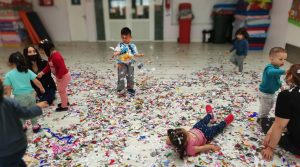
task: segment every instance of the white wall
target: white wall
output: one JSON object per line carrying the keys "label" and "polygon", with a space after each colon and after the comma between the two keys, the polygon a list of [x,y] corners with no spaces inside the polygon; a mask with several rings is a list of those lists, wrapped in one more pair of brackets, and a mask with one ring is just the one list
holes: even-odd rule
{"label": "white wall", "polygon": [[[172,0],[171,2],[171,9],[174,8],[178,8],[178,4],[182,2],[188,2],[192,4],[192,9],[194,14],[196,18],[202,18],[204,16],[208,17],[201,23],[199,22],[202,22],[197,19],[198,23],[192,22],[191,33],[191,41],[194,42],[198,42],[202,41],[202,31],[205,29],[212,29],[212,23],[209,17],[212,11],[213,5],[219,3],[229,3],[236,2],[236,0],[204,0],[207,1],[201,0]],[[170,10],[170,15],[167,15],[166,10],[164,10],[164,41],[177,41],[178,36],[179,32],[178,24],[172,24],[172,15],[176,15],[176,12],[172,13],[172,10]]]}
{"label": "white wall", "polygon": [[[285,47],[287,40],[291,40],[291,37],[296,40],[295,35],[297,38],[297,33],[292,35],[291,35],[294,30],[292,29],[290,24],[288,24],[288,12],[290,9],[292,4],[292,0],[273,0],[273,6],[270,14],[271,16],[271,24],[268,33],[268,35],[265,47],[265,51],[267,51],[271,48],[276,46],[281,47]],[[298,28],[298,39],[300,39],[300,28]]]}
{"label": "white wall", "polygon": [[[55,41],[70,41],[73,39],[77,39],[82,37],[74,37],[74,32],[71,38],[71,30],[70,26],[72,25],[73,31],[77,32],[74,28],[81,26],[76,26],[76,21],[70,21],[70,15],[76,15],[76,13],[71,13],[77,11],[73,10],[68,10],[68,6],[71,2],[71,0],[54,0],[54,7],[45,7],[39,6],[38,0],[33,0],[33,8],[38,14],[46,29],[51,37]],[[84,5],[78,6],[85,9],[83,9],[86,13],[86,23],[87,37],[87,41],[96,41],[97,39],[96,20],[95,15],[94,0],[82,0]],[[73,6],[76,8],[77,6]]]}
{"label": "white wall", "polygon": [[289,23],[288,25],[287,36],[287,43],[291,44],[295,46],[300,47],[300,27],[297,26]]}
{"label": "white wall", "polygon": [[69,24],[68,15],[67,5],[65,0],[54,0],[54,6],[48,7],[44,7],[39,5],[39,1],[37,0],[33,0],[33,8],[38,14],[41,20],[49,34],[54,41],[69,41],[71,40]]}

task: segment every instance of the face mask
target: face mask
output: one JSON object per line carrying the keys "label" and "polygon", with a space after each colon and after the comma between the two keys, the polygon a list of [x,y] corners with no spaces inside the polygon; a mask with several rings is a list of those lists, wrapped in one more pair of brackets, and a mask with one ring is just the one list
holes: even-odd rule
{"label": "face mask", "polygon": [[28,59],[31,61],[37,61],[38,60],[38,56],[36,55],[31,55],[33,56],[28,56]]}

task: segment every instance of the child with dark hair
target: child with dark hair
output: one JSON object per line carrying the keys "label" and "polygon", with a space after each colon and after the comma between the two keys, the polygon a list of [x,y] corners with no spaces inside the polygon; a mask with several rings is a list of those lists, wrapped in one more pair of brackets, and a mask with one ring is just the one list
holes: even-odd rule
{"label": "child with dark hair", "polygon": [[[300,127],[300,95],[300,64],[293,64],[286,73],[286,77],[285,78],[286,82],[290,87],[288,90],[284,90],[278,94],[275,110],[275,120],[273,122],[267,121],[262,122],[262,126],[269,128],[264,130],[266,135],[262,144],[266,147],[262,151],[262,155],[264,159],[269,160],[273,159],[274,152],[277,146],[278,145],[287,151],[291,152],[298,157],[300,157],[300,135],[299,131]],[[272,125],[271,127],[266,125]]]}
{"label": "child with dark hair", "polygon": [[284,64],[287,58],[287,54],[286,50],[280,47],[274,47],[270,50],[269,54],[269,57],[270,63],[266,65],[263,72],[262,81],[260,85],[259,86],[259,98],[260,104],[259,113],[257,121],[259,123],[268,117],[269,113],[273,106],[274,105],[275,93],[277,91],[281,88],[281,90],[285,90],[282,86],[282,82],[280,81],[280,77],[285,74],[285,70],[281,69],[281,68]]}
{"label": "child with dark hair", "polygon": [[168,132],[168,136],[166,142],[166,143],[170,145],[170,144],[176,147],[179,153],[181,159],[182,159],[186,156],[194,156],[199,153],[208,151],[210,150],[215,151],[219,151],[220,147],[214,145],[208,144],[207,145],[207,141],[211,141],[216,135],[222,132],[225,127],[231,123],[234,119],[234,118],[233,114],[230,114],[224,119],[225,120],[214,126],[209,127],[208,124],[214,117],[213,111],[211,106],[207,104],[206,109],[207,115],[201,120],[194,125],[192,129],[188,130],[188,131],[182,128],[174,129],[169,129]]}
{"label": "child with dark hair", "polygon": [[[28,68],[25,62],[25,60],[23,56],[20,52],[15,52],[10,55],[9,60],[9,64],[12,69],[12,70],[8,72],[5,76],[4,84],[5,88],[5,95],[9,97],[10,95],[11,97],[11,90],[13,90],[13,94],[16,101],[19,102],[22,107],[30,107],[35,105],[36,103],[35,97],[34,90],[31,85],[31,81],[38,87],[41,93],[42,93],[46,92],[42,85],[38,79],[36,79],[37,76],[30,70],[28,70]],[[31,120],[32,126],[33,131],[36,133],[39,131],[41,127],[38,123],[36,118],[32,118]],[[27,126],[25,122],[24,123],[24,130],[27,130]]]}
{"label": "child with dark hair", "polygon": [[[47,73],[40,78],[38,79],[42,84],[45,89],[45,93],[41,93],[37,86],[32,82],[31,83],[32,86],[35,90],[37,94],[38,100],[39,101],[47,101],[49,105],[51,105],[55,99],[56,85],[51,75],[51,73]],[[33,46],[29,46],[25,48],[24,47],[23,54],[28,65],[30,70],[37,74],[43,70],[47,65],[48,63],[47,61],[42,59],[37,49]]]}
{"label": "child with dark hair", "polygon": [[127,92],[132,95],[136,94],[135,93],[134,86],[134,67],[133,65],[134,61],[133,57],[141,57],[145,55],[143,54],[139,54],[138,52],[135,44],[131,43],[132,36],[131,35],[131,31],[128,27],[124,27],[121,31],[121,36],[122,42],[119,43],[115,49],[115,51],[113,55],[113,57],[118,56],[117,60],[118,66],[117,65],[118,71],[118,76],[117,91],[119,96],[124,95],[125,91],[124,92],[125,86],[125,77],[127,81]]}
{"label": "child with dark hair", "polygon": [[45,53],[48,58],[48,63],[46,67],[40,72],[38,74],[38,78],[42,78],[42,76],[51,72],[53,73],[56,78],[57,89],[61,99],[61,102],[56,109],[57,112],[66,111],[68,110],[68,105],[69,105],[67,93],[67,87],[71,80],[71,76],[65,64],[64,59],[60,53],[55,48],[54,44],[50,41],[46,39],[40,42],[39,47],[40,50]]}
{"label": "child with dark hair", "polygon": [[11,99],[7,99],[3,97],[4,92],[2,82],[0,79],[0,139],[0,167],[26,167],[25,163],[22,159],[26,151],[27,147],[27,139],[25,134],[22,129],[22,124],[19,118],[25,119],[29,119],[38,116],[42,114],[41,108],[47,107],[49,105],[45,102],[42,102],[28,108],[21,107],[18,103]]}
{"label": "child with dark hair", "polygon": [[238,29],[235,35],[235,37],[236,37],[234,41],[233,46],[227,53],[228,54],[233,51],[236,50],[235,54],[231,57],[230,61],[237,67],[239,68],[239,72],[241,72],[243,71],[243,67],[244,61],[248,53],[249,43],[248,45],[248,40],[249,36],[246,29],[245,28],[242,28]]}

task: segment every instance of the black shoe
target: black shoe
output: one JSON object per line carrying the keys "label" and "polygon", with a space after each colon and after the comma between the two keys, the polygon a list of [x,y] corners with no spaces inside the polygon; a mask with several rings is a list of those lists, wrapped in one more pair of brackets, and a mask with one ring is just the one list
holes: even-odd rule
{"label": "black shoe", "polygon": [[[61,103],[60,102],[57,106],[59,109],[61,107]],[[70,106],[70,103],[68,101],[67,106]]]}
{"label": "black shoe", "polygon": [[56,112],[58,112],[67,111],[68,109],[68,107],[62,108],[63,107],[58,107],[57,109],[56,107]]}
{"label": "black shoe", "polygon": [[135,95],[135,90],[133,89],[129,89],[127,90],[130,95]]}

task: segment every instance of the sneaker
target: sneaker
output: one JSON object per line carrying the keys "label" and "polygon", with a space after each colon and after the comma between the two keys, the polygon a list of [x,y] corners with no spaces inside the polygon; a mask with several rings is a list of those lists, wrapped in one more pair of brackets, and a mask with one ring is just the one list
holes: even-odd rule
{"label": "sneaker", "polygon": [[[61,103],[60,102],[57,106],[57,107],[61,107]],[[70,106],[70,103],[68,101],[67,106]]]}
{"label": "sneaker", "polygon": [[126,96],[125,95],[125,91],[123,90],[118,90],[117,93],[118,97]]}
{"label": "sneaker", "polygon": [[132,95],[135,95],[135,90],[133,89],[128,89],[127,92]]}
{"label": "sneaker", "polygon": [[226,123],[227,126],[228,124],[229,126],[230,122],[231,124],[234,119],[234,115],[233,114],[229,114],[224,120]]}
{"label": "sneaker", "polygon": [[56,112],[58,112],[67,111],[68,109],[68,107],[62,108],[63,107],[58,107],[57,109],[56,107]]}
{"label": "sneaker", "polygon": [[34,125],[32,128],[32,129],[34,133],[38,133],[40,130],[41,129],[41,125],[37,124],[38,125]]}

